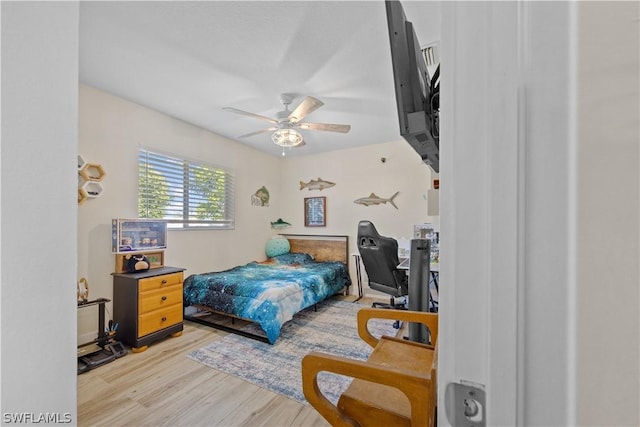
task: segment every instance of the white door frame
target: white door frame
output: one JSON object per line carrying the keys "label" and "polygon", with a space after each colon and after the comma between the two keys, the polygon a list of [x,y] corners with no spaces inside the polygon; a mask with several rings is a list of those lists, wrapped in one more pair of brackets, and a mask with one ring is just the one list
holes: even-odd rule
{"label": "white door frame", "polygon": [[574,6],[569,2],[444,2],[442,9],[441,76],[441,267],[439,357],[439,425],[451,425],[444,412],[445,386],[451,382],[469,381],[485,385],[487,425],[538,425],[571,424],[574,418],[572,361],[574,344],[569,329],[573,325],[575,277],[574,256],[575,156],[573,72]]}

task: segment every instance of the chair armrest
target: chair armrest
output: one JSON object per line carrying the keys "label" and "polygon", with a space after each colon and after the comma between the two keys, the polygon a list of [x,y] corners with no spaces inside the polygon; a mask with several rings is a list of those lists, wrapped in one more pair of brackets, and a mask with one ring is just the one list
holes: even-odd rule
{"label": "chair armrest", "polygon": [[358,332],[360,337],[374,349],[377,344],[379,339],[371,334],[368,328],[368,321],[375,318],[380,319],[400,320],[408,322],[421,323],[428,327],[431,333],[432,343],[437,342],[438,332],[438,315],[435,313],[405,310],[366,308],[361,308],[357,314]]}
{"label": "chair armrest", "polygon": [[393,387],[401,391],[408,399],[411,406],[412,420],[416,421],[417,425],[426,425],[430,416],[429,409],[434,406],[436,402],[424,402],[425,397],[435,400],[435,385],[430,375],[387,366],[379,365],[328,354],[313,352],[302,358],[302,373],[303,393],[308,402],[334,427],[346,427],[359,426],[357,422],[343,415],[334,404],[329,401],[320,391],[317,380],[318,373],[323,371],[360,379]]}

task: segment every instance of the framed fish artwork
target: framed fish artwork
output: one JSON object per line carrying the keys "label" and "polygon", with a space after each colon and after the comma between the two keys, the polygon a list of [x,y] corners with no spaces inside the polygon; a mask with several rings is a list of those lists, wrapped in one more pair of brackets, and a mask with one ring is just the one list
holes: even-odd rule
{"label": "framed fish artwork", "polygon": [[251,205],[254,206],[268,207],[269,203],[270,197],[268,189],[264,185],[253,194],[251,196]]}
{"label": "framed fish artwork", "polygon": [[305,227],[321,227],[326,226],[326,197],[309,197],[304,199],[304,221]]}

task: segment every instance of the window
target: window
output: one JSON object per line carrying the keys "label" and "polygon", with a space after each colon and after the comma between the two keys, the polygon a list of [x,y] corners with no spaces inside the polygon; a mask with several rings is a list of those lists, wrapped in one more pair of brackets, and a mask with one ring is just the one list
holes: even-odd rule
{"label": "window", "polygon": [[167,219],[169,228],[194,229],[210,228],[219,229],[233,229],[235,225],[234,196],[234,178],[231,172],[219,167],[196,162],[169,155],[152,152],[145,149],[140,149],[138,158],[139,174],[139,189],[138,214],[140,218]]}

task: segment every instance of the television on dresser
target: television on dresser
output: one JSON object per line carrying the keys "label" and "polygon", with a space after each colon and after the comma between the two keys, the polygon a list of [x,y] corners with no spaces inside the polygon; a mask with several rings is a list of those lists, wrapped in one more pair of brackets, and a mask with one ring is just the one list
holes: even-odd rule
{"label": "television on dresser", "polygon": [[426,164],[430,166],[435,172],[439,173],[439,65],[433,76],[429,75],[420,44],[416,37],[412,22],[407,20],[402,4],[396,0],[386,0],[385,4],[391,50],[391,55],[397,107],[400,127],[400,134],[414,149]]}

